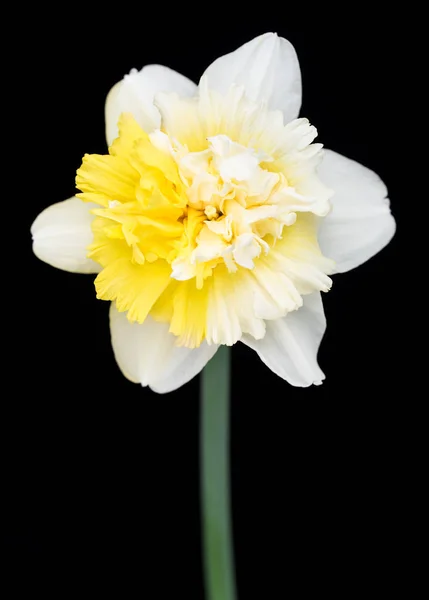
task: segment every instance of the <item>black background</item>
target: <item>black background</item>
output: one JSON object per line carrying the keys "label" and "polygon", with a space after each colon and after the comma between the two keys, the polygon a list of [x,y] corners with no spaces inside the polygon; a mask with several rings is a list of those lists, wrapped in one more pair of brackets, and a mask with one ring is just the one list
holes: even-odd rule
{"label": "black background", "polygon": [[[319,142],[377,171],[389,187],[393,213],[400,226],[397,155],[391,117],[398,102],[396,67],[392,57],[394,31],[370,17],[341,13],[342,27],[334,20],[275,11],[267,15],[247,9],[244,20],[210,11],[195,15],[188,7],[174,17],[164,5],[150,11],[123,6],[122,12],[89,21],[81,5],[53,14],[38,15],[39,22],[27,39],[26,74],[18,97],[25,150],[19,173],[19,212],[14,227],[23,226],[14,319],[18,322],[5,376],[6,434],[3,480],[7,508],[3,510],[7,562],[19,569],[13,579],[16,589],[28,584],[37,591],[54,590],[58,598],[71,588],[100,596],[118,586],[118,597],[203,599],[200,532],[198,462],[198,378],[170,395],[157,395],[127,381],[116,366],[108,337],[108,304],[94,299],[93,277],[63,273],[39,261],[32,255],[29,228],[36,215],[50,204],[73,196],[75,172],[84,153],[105,153],[104,102],[107,91],[130,69],[152,63],[166,64],[196,81],[211,61],[265,31],[276,31],[295,44],[303,75],[302,113],[319,129]],[[324,296],[328,327],[318,358],[327,378],[323,386],[296,390],[270,372],[249,349],[239,344],[232,351],[232,494],[239,599],[302,598],[317,589],[345,599],[351,591],[382,590],[387,578],[395,577],[388,556],[394,555],[397,533],[392,527],[401,461],[400,404],[395,392],[401,375],[398,358],[398,301],[399,231],[390,246],[357,270],[335,277],[333,291]]]}

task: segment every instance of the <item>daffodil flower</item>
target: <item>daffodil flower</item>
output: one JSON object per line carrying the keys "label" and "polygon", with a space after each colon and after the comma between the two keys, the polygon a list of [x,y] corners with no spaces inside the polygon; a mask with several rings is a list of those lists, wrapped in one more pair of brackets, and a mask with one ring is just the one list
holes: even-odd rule
{"label": "daffodil flower", "polygon": [[198,85],[167,67],[152,65],[133,71],[111,89],[106,102],[106,131],[109,155],[86,155],[75,179],[81,194],[46,208],[36,219],[32,227],[34,253],[45,262],[67,271],[98,274],[94,282],[98,298],[111,301],[110,323],[113,348],[118,365],[127,378],[161,393],[177,389],[199,373],[221,345],[232,345],[239,341],[254,349],[270,369],[296,387],[322,383],[324,376],[317,362],[317,353],[326,325],[321,296],[331,288],[331,275],[355,268],[386,246],[395,231],[384,182],[369,169],[314,142],[317,131],[305,118],[298,118],[301,102],[301,77],[297,55],[289,42],[270,33],[258,37],[208,66]]}

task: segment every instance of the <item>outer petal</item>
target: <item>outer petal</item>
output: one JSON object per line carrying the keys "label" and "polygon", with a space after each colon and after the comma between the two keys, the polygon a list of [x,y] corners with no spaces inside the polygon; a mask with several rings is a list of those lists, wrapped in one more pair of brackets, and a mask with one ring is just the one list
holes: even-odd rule
{"label": "outer petal", "polygon": [[198,374],[215,353],[218,345],[207,345],[204,341],[197,349],[192,349],[175,346],[177,338],[168,331],[169,327],[168,323],[160,323],[148,316],[143,324],[130,323],[125,313],[119,313],[113,302],[110,311],[110,321],[112,344],[116,360],[122,372],[127,378],[135,383],[140,383],[144,386],[149,385],[155,392],[164,393],[172,391],[182,386]]}
{"label": "outer petal", "polygon": [[131,112],[140,126],[148,133],[160,127],[161,118],[158,110],[153,103],[155,94],[159,92],[176,92],[181,96],[193,96],[196,92],[197,87],[191,80],[169,68],[159,65],[148,65],[138,72],[134,69],[112,88],[107,97],[105,106],[106,134],[108,146],[117,137],[118,131],[117,125],[119,117],[122,112]]}
{"label": "outer petal", "polygon": [[232,84],[244,85],[248,98],[258,102],[265,101],[272,110],[278,109],[284,112],[285,123],[297,118],[301,104],[301,77],[298,59],[294,48],[288,41],[274,33],[266,33],[245,44],[236,50],[214,61],[206,70],[203,76],[207,78],[209,87],[225,95]]}
{"label": "outer petal", "polygon": [[32,224],[31,231],[33,238],[33,250],[37,257],[50,265],[67,271],[79,273],[98,273],[101,269],[100,265],[87,257],[87,248],[93,240],[91,226],[94,216],[90,211],[94,208],[100,208],[96,205],[84,202],[75,197],[52,205],[41,212]]}
{"label": "outer petal", "polygon": [[345,272],[362,264],[382,249],[392,239],[396,228],[395,221],[391,213],[386,187],[377,174],[360,164],[328,149],[319,168],[320,179],[335,192],[331,200],[332,210],[322,222],[319,232],[319,244],[324,255],[336,261],[335,272]]}
{"label": "outer petal", "polygon": [[320,385],[325,377],[317,362],[317,352],[326,328],[326,322],[320,293],[315,293],[304,297],[304,303],[302,307],[280,319],[266,322],[266,336],[262,339],[256,340],[249,336],[243,336],[241,341],[256,351],[261,359],[271,370],[294,386],[307,387],[313,384]]}

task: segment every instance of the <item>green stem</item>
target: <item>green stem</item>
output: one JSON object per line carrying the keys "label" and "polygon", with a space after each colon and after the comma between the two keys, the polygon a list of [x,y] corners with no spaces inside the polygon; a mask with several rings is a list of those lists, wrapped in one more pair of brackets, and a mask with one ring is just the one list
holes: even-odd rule
{"label": "green stem", "polygon": [[229,477],[229,421],[230,371],[230,348],[221,345],[216,354],[206,366],[202,374],[201,399],[201,482],[204,568],[207,600],[232,600],[236,599],[233,552],[231,509]]}

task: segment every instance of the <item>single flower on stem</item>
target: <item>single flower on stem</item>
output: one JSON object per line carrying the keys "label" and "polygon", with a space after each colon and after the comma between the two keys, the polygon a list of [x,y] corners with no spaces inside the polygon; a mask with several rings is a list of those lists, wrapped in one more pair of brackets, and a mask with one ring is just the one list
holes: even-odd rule
{"label": "single flower on stem", "polygon": [[97,298],[111,301],[110,322],[113,349],[119,367],[127,378],[162,393],[177,389],[198,374],[222,344],[230,346],[240,341],[253,348],[272,371],[295,386],[319,385],[325,377],[317,362],[317,353],[326,325],[320,293],[330,290],[332,274],[347,271],[366,261],[388,243],[396,230],[384,184],[371,170],[314,142],[318,131],[304,118],[298,118],[301,102],[301,79],[298,59],[291,43],[268,32],[209,65],[198,85],[167,67],[152,65],[133,71],[111,89],[106,102],[107,155],[85,155],[77,176],[78,196],[50,206],[37,217],[32,227],[34,254],[57,268],[80,273],[98,273],[95,282]]}

